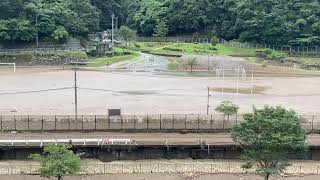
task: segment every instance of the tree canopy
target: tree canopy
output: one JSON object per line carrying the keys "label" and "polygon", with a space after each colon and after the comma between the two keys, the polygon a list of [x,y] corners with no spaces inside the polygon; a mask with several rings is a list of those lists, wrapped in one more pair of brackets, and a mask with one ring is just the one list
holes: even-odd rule
{"label": "tree canopy", "polygon": [[246,114],[241,122],[233,128],[232,135],[233,140],[241,146],[244,150],[243,158],[248,163],[243,167],[250,168],[256,166],[256,171],[268,180],[269,176],[283,172],[289,164],[288,164],[287,160],[290,155],[296,155],[300,153],[304,153],[307,149],[307,146],[305,132],[301,125],[298,117],[294,111],[290,111],[280,107],[264,107],[266,108],[258,109],[254,108],[252,113]]}
{"label": "tree canopy", "polygon": [[32,154],[30,157],[35,160],[40,162],[41,164],[40,173],[42,177],[46,177],[48,178],[55,177],[59,179],[57,180],[62,180],[64,176],[69,175],[73,175],[80,171],[81,163],[80,157],[72,152],[67,145],[61,144],[48,144],[48,145],[44,147],[43,154]]}
{"label": "tree canopy", "polygon": [[[302,45],[306,46],[317,45],[320,43],[320,2],[317,0],[290,0],[286,1],[272,0],[214,0],[216,1],[207,0],[97,0],[0,0],[0,39],[3,41],[31,41],[35,39],[35,33],[39,32],[39,39],[54,40],[53,32],[62,32],[63,28],[71,37],[82,36],[86,36],[88,33],[105,30],[111,27],[111,15],[114,14],[117,18],[117,23],[118,27],[125,25],[137,31],[138,35],[143,36],[179,35],[192,34],[198,32],[202,34],[210,34],[214,31],[214,36],[228,40],[238,39],[241,41],[281,45]],[[20,22],[18,27],[12,27],[16,22]]]}

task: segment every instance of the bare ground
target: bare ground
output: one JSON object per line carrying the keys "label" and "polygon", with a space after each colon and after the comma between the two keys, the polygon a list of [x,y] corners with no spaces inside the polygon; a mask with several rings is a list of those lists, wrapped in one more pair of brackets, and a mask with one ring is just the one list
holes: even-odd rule
{"label": "bare ground", "polygon": [[[248,175],[238,174],[240,175],[232,174],[205,174],[201,175],[197,174],[158,174],[152,173],[154,174],[114,174],[98,175],[82,176],[66,177],[65,180],[128,180],[126,179],[135,180],[263,180],[263,178],[259,176],[255,175]],[[46,178],[42,178],[38,176],[22,175],[0,175],[0,180],[46,180]],[[301,176],[279,177],[271,177],[270,180],[318,180],[320,177],[319,175],[310,175],[306,176]]]}
{"label": "bare ground", "polygon": [[[249,77],[239,79],[239,94],[235,94],[236,82],[236,78],[198,77],[191,74],[180,74],[160,75],[157,73],[137,73],[131,72],[124,73],[108,72],[80,71],[78,74],[79,97],[78,102],[79,114],[107,114],[107,108],[121,108],[123,114],[191,114],[202,114],[206,113],[207,100],[207,89],[208,85],[212,89],[210,101],[210,113],[216,113],[214,110],[219,103],[226,100],[232,101],[240,106],[240,113],[251,111],[252,105],[259,107],[266,105],[281,105],[293,109],[302,114],[318,114],[320,105],[320,77],[255,77],[252,85]],[[74,113],[74,91],[72,88],[74,84],[74,73],[69,70],[64,70],[50,69],[46,72],[44,68],[32,69],[19,69],[19,66],[16,73],[0,72],[0,95],[1,99],[0,104],[0,114],[4,114],[19,115],[23,114],[38,115],[70,115]],[[5,93],[10,93],[58,88],[70,87],[70,89],[23,94],[2,94]],[[251,86],[257,87],[252,96],[249,92]],[[89,90],[85,88],[101,89],[99,90]]]}

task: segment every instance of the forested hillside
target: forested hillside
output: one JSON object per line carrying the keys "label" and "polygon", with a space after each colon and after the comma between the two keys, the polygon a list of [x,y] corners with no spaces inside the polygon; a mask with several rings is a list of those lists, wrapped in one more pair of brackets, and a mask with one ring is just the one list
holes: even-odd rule
{"label": "forested hillside", "polygon": [[161,30],[165,30],[167,35],[182,35],[191,34],[197,32],[208,35],[212,34],[228,40],[235,39],[242,41],[272,44],[279,45],[289,44],[294,45],[316,45],[320,44],[320,4],[319,0],[0,0],[0,38],[2,42],[18,42],[25,41],[34,42],[38,31],[41,41],[54,42],[63,42],[70,37],[86,37],[88,33],[105,30],[111,27],[111,14],[115,14],[118,19],[119,26],[124,25],[136,30],[139,36],[152,36]]}

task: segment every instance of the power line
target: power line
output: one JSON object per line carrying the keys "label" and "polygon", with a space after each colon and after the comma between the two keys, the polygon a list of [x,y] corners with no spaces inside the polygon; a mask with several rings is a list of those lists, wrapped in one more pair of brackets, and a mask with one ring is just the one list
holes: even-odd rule
{"label": "power line", "polygon": [[87,90],[98,91],[109,92],[120,93],[117,91],[104,89],[90,88],[78,88],[80,89]]}
{"label": "power line", "polygon": [[24,94],[37,93],[42,92],[55,91],[62,90],[71,89],[74,87],[66,87],[62,88],[57,88],[45,89],[41,90],[27,91],[14,92],[10,92],[0,93],[0,97],[2,95],[11,95]]}

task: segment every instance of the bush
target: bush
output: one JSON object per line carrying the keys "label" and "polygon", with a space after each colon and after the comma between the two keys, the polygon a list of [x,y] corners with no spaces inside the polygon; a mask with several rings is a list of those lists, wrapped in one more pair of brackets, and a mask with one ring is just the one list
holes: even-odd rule
{"label": "bush", "polygon": [[262,67],[265,68],[268,66],[268,62],[267,61],[263,61],[262,63]]}
{"label": "bush", "polygon": [[163,48],[164,50],[171,51],[183,52],[183,49],[176,48],[172,47],[167,47]]}
{"label": "bush", "polygon": [[286,58],[287,58],[287,54],[282,52],[273,51],[271,54],[267,55],[267,57],[265,58],[272,60],[281,60],[281,61]]}
{"label": "bush", "polygon": [[211,44],[212,46],[216,46],[219,42],[219,39],[215,36],[214,35],[211,39]]}
{"label": "bush", "polygon": [[262,56],[265,58],[272,60],[281,60],[281,61],[289,56],[286,53],[280,52],[267,48],[268,49],[264,49],[262,53]]}
{"label": "bush", "polygon": [[142,47],[141,46],[135,42],[134,41],[134,46],[138,48]]}

